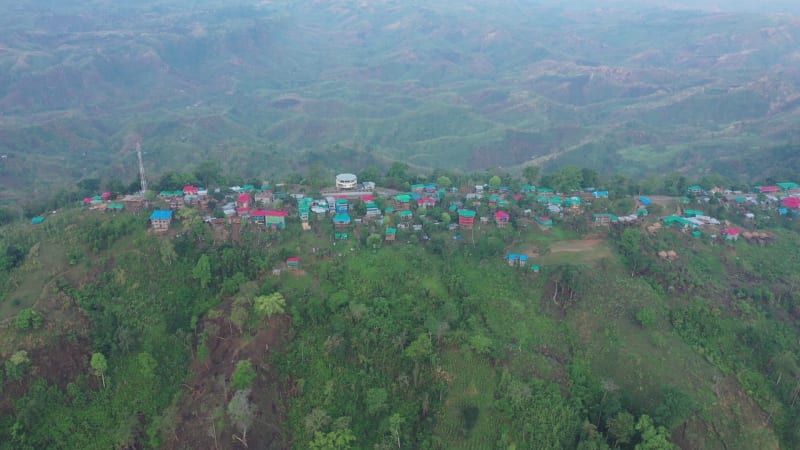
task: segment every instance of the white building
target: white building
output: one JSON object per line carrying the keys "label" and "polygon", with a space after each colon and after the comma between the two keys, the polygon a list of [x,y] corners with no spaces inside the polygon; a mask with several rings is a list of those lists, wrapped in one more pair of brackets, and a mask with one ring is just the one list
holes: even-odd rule
{"label": "white building", "polygon": [[352,189],[356,188],[357,183],[357,179],[356,175],[348,173],[343,173],[336,176],[336,188],[341,189]]}

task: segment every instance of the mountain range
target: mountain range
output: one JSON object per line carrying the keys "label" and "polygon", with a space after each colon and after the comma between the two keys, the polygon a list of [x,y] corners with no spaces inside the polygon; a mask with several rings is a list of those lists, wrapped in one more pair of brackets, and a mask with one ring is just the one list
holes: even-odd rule
{"label": "mountain range", "polygon": [[691,7],[661,2],[535,2],[512,0],[495,4],[477,1],[319,1],[301,2],[143,1],[129,6],[101,0],[66,3],[29,0],[8,7],[0,22],[0,150],[8,156],[0,165],[0,195],[14,201],[24,194],[42,194],[85,177],[136,179],[136,160],[131,143],[140,140],[145,151],[145,166],[149,174],[182,169],[208,159],[220,160],[228,171],[246,177],[275,178],[320,162],[332,172],[403,161],[414,167],[475,171],[500,168],[510,171],[532,163],[551,168],[573,164],[637,177],[673,171],[697,174],[712,171],[731,177],[776,175],[796,172],[800,163],[794,156],[800,121],[800,17],[791,3],[754,11],[746,1],[719,6],[707,1]]}

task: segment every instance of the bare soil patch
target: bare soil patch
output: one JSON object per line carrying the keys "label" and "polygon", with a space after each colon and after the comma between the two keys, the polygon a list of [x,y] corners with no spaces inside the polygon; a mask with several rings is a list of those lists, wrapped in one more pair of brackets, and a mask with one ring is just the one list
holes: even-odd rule
{"label": "bare soil patch", "polygon": [[250,448],[269,449],[289,449],[290,444],[283,425],[287,412],[285,387],[281,384],[277,369],[271,366],[270,353],[282,350],[290,324],[289,316],[274,316],[258,329],[253,336],[243,339],[242,333],[225,318],[206,320],[201,329],[209,334],[206,343],[208,356],[205,360],[195,359],[191,364],[192,380],[185,385],[186,389],[179,406],[178,420],[173,437],[166,442],[164,448],[171,449],[239,449],[245,447],[238,441],[234,440],[226,418],[226,407],[234,393],[229,388],[231,377],[239,360],[250,359],[257,373],[250,398],[256,409],[255,419],[247,434],[247,440]]}

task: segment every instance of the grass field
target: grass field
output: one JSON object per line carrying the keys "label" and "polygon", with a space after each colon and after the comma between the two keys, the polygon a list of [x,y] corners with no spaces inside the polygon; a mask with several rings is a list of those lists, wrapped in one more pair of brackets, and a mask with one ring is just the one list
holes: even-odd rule
{"label": "grass field", "polygon": [[486,361],[467,352],[451,350],[443,355],[443,368],[452,378],[449,387],[449,391],[438,416],[433,435],[445,443],[445,449],[472,450],[487,450],[496,449],[499,427],[496,422],[498,415],[493,413],[495,384],[495,371]]}

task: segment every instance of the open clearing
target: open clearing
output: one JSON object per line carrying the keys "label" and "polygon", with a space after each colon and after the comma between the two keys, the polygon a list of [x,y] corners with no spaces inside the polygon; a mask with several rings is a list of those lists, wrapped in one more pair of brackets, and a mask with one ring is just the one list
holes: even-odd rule
{"label": "open clearing", "polygon": [[544,264],[581,263],[586,263],[596,261],[606,257],[612,256],[612,251],[607,241],[602,239],[586,239],[584,240],[572,240],[558,241],[549,246],[549,251],[540,254],[536,247],[531,247],[527,249],[527,253],[534,259],[536,263]]}

